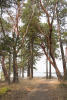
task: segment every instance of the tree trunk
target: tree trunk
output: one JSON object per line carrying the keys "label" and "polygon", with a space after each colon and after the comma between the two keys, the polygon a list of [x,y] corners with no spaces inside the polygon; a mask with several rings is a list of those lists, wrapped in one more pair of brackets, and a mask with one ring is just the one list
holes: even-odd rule
{"label": "tree trunk", "polygon": [[55,70],[56,70],[56,75],[57,73],[58,80],[62,80],[62,76],[56,64],[55,58],[53,56],[51,52],[51,57],[53,61]]}
{"label": "tree trunk", "polygon": [[30,55],[31,53],[30,58],[30,78],[33,78],[33,39],[32,37],[30,44]]}
{"label": "tree trunk", "polygon": [[49,79],[51,79],[51,63],[49,61]]}
{"label": "tree trunk", "polygon": [[30,41],[28,44],[28,49],[29,53],[28,62],[27,74],[27,77],[30,78]]}
{"label": "tree trunk", "polygon": [[3,55],[2,59],[1,64],[2,62],[2,69],[4,74],[5,80],[5,81],[9,81],[9,78],[7,70],[5,66],[5,62],[4,64],[5,59]]}
{"label": "tree trunk", "polygon": [[24,68],[22,68],[22,78],[24,78]]}
{"label": "tree trunk", "polygon": [[62,76],[58,68],[56,63],[55,58],[53,55],[52,48],[52,30],[53,32],[52,24],[49,24],[49,51],[50,57],[51,57],[54,64],[54,66],[58,79],[58,80],[62,80]]}
{"label": "tree trunk", "polygon": [[27,77],[30,78],[30,67],[29,58],[28,61],[28,66],[27,73]]}
{"label": "tree trunk", "polygon": [[[62,62],[63,64],[64,75],[65,75],[65,71],[66,71],[66,61],[65,61],[64,50],[63,50],[63,44],[62,44],[62,40],[61,41],[60,24],[59,24],[59,21],[57,17],[57,24],[58,24],[58,34],[59,34],[60,50],[61,50]],[[58,16],[57,16],[58,17]]]}
{"label": "tree trunk", "polygon": [[[48,79],[48,60],[46,56],[46,79]],[[47,49],[47,54],[48,52],[48,47]]]}
{"label": "tree trunk", "polygon": [[[49,62],[49,79],[51,79],[51,63]],[[52,58],[50,57],[50,58]],[[50,55],[49,55],[50,56]]]}
{"label": "tree trunk", "polygon": [[11,69],[11,54],[9,54],[9,83],[10,85],[10,81]]}
{"label": "tree trunk", "polygon": [[18,72],[16,59],[16,49],[17,48],[13,47],[13,51],[14,49],[13,54],[13,76],[14,74],[13,79],[14,84],[16,81],[16,84],[19,80],[18,79]]}
{"label": "tree trunk", "polygon": [[60,45],[61,52],[62,60],[63,65],[64,75],[67,75],[65,74],[66,68],[66,63],[64,53],[63,46],[61,38],[60,25],[58,13],[58,8],[57,10],[58,5],[58,1],[56,5],[57,6],[56,9],[57,23],[58,33]]}
{"label": "tree trunk", "polygon": [[63,79],[63,80],[67,80],[67,69],[66,69]]}
{"label": "tree trunk", "polygon": [[62,42],[60,39],[60,46],[62,58],[63,66],[64,74],[65,76],[66,67],[66,63],[64,53]]}
{"label": "tree trunk", "polygon": [[46,57],[46,79],[48,79],[48,59]]}
{"label": "tree trunk", "polygon": [[62,76],[56,64],[55,58],[53,56],[51,52],[51,57],[53,61],[53,63],[51,60],[48,56],[47,51],[46,53],[44,45],[41,45],[42,48],[47,58],[54,68],[56,72],[58,79],[61,80],[62,78]]}
{"label": "tree trunk", "polygon": [[[49,24],[49,42],[48,40],[49,44],[48,42],[49,46],[49,55],[51,59],[52,47],[52,24]],[[51,79],[51,63],[49,61],[49,79]]]}

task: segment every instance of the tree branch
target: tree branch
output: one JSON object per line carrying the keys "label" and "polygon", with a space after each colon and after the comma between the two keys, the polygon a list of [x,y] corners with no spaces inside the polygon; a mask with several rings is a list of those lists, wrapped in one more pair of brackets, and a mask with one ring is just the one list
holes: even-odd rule
{"label": "tree branch", "polygon": [[54,64],[51,60],[47,53],[43,44],[40,45],[44,52],[49,62],[54,66]]}
{"label": "tree branch", "polygon": [[50,17],[47,10],[46,9],[42,4],[41,0],[40,0],[40,4],[42,9],[46,14],[48,23],[50,26]]}

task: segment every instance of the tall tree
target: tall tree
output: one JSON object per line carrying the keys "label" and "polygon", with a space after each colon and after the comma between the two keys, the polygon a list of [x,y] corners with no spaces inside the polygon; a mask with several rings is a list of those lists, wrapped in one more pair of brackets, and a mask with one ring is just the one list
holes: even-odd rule
{"label": "tall tree", "polygon": [[[48,35],[48,38],[49,40],[48,41],[49,52],[50,52],[50,55],[54,64],[54,67],[56,71],[56,73],[58,77],[58,79],[62,79],[62,77],[61,74],[57,66],[56,61],[55,59],[53,53],[52,53],[53,51],[52,51],[52,34],[53,32],[52,31],[53,31],[53,21],[54,21],[55,10],[56,10],[56,2],[53,2],[53,1],[49,1],[49,3],[48,4],[51,4],[54,3],[54,5],[53,6],[47,6],[45,7],[43,5],[41,1],[41,0],[40,0],[40,5],[41,5],[41,7],[44,12],[46,14],[47,22],[49,27],[49,35]],[[45,49],[45,47],[43,47],[44,45],[42,45],[42,48]],[[47,1],[44,2],[44,4],[47,3]],[[50,9],[50,13],[48,11]],[[51,14],[53,14],[51,15]],[[52,13],[51,12],[52,12]],[[50,14],[51,13],[51,14]]]}
{"label": "tall tree", "polygon": [[[57,0],[56,9],[57,20],[57,24],[58,34],[59,38],[60,46],[61,53],[63,66],[64,73],[65,75],[66,67],[66,63],[64,53],[62,40],[62,33],[61,35],[62,31],[61,27],[61,23],[62,19],[61,21],[62,18],[59,16],[65,17],[66,14],[64,14],[60,13],[65,10],[63,9],[67,9],[65,8],[66,4],[65,6],[65,0],[64,0],[61,2],[57,1],[59,0]],[[60,7],[63,6],[63,8],[61,10]],[[61,5],[59,4],[61,3]],[[62,3],[63,2],[63,5]],[[60,6],[59,7],[59,5],[60,5]],[[63,13],[64,13],[65,12],[63,12]]]}
{"label": "tall tree", "polygon": [[[25,27],[28,25],[30,17],[31,17],[31,16],[33,12],[33,15],[31,21],[29,25],[30,26],[28,32],[26,36],[28,44],[29,56],[29,57],[28,60],[29,58],[28,63],[28,77],[30,74],[30,78],[33,78],[33,69],[34,59],[35,59],[34,52],[36,51],[35,48],[36,35],[37,37],[38,30],[36,26],[36,22],[39,23],[39,15],[36,4],[33,0],[33,2],[30,0],[28,0],[27,4],[26,2],[24,7],[23,10],[22,20],[24,24],[24,28]],[[32,9],[29,9],[30,8]],[[25,30],[26,30],[26,29],[25,28]]]}

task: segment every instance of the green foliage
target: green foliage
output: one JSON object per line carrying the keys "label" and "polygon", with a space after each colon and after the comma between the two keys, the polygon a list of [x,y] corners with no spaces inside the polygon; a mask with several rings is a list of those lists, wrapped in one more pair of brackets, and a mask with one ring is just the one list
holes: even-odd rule
{"label": "green foliage", "polygon": [[28,24],[32,14],[34,11],[34,17],[32,19],[31,23],[35,23],[33,22],[40,20],[37,18],[41,15],[40,14],[37,9],[37,5],[36,4],[32,4],[32,1],[30,0],[28,0],[28,2],[24,4],[24,7],[22,11],[23,11],[22,18],[23,23]]}
{"label": "green foliage", "polygon": [[0,47],[0,51],[3,51],[9,53],[13,53],[13,47],[17,47],[15,48],[18,49],[21,43],[21,38],[16,36],[15,34],[14,38],[7,35],[6,36],[1,38]]}
{"label": "green foliage", "polygon": [[0,7],[5,8],[3,9],[11,7],[13,3],[14,4],[15,3],[16,5],[18,1],[19,2],[23,0],[0,0]]}
{"label": "green foliage", "polygon": [[10,44],[12,47],[12,41],[11,36],[10,38],[7,34],[5,37],[6,38],[2,38],[0,44],[1,48],[0,49],[2,51],[10,52],[10,47],[11,49]]}
{"label": "green foliage", "polygon": [[4,7],[2,8],[8,7],[6,8],[10,7],[11,3],[12,0],[0,0],[0,7]]}
{"label": "green foliage", "polygon": [[67,37],[67,32],[63,32],[64,36],[64,38]]}
{"label": "green foliage", "polygon": [[34,3],[33,5],[31,0],[28,0],[28,2],[24,4],[24,8],[21,10],[23,11],[22,16],[22,21],[24,24],[20,29],[20,34],[23,39],[24,32],[25,34],[27,27],[28,24],[32,13],[34,12],[34,14],[30,23],[29,27],[28,32],[25,38],[24,47],[23,45],[24,49],[22,51],[22,66],[28,66],[28,60],[32,60],[30,58],[31,54],[30,49],[30,45],[32,42],[33,40],[33,64],[35,64],[39,56],[40,58],[41,54],[39,51],[39,47],[40,48],[38,45],[40,42],[40,38],[39,40],[38,35],[39,29],[38,31],[37,24],[41,23],[40,22],[40,18],[39,20],[40,13],[38,12],[37,3],[38,2],[34,2]]}
{"label": "green foliage", "polygon": [[[6,33],[11,31],[11,27],[10,23],[9,23],[5,20],[2,18],[0,18],[0,20],[3,26],[4,30]],[[2,32],[2,27],[0,23],[0,32]]]}

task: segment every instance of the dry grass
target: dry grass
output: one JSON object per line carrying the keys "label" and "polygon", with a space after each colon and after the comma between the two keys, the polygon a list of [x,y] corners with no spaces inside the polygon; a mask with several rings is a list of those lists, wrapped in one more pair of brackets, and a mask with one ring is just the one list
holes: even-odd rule
{"label": "dry grass", "polygon": [[17,84],[11,84],[9,87],[13,90],[22,90],[26,89],[30,91],[38,86],[38,84],[40,84],[43,80],[39,78],[34,78],[32,79],[20,79],[20,82]]}
{"label": "dry grass", "polygon": [[[18,95],[20,95],[21,91],[22,92],[24,96],[25,96],[32,91],[37,90],[40,85],[41,84],[45,84],[43,85],[47,84],[50,88],[48,88],[50,95],[53,96],[55,95],[56,96],[60,99],[57,100],[67,100],[67,85],[67,81],[63,82],[64,81],[60,82],[56,79],[53,79],[49,80],[48,78],[48,80],[40,78],[33,78],[35,79],[30,80],[32,79],[20,79],[20,82],[16,84],[12,84],[8,85],[7,83],[1,83],[0,87],[5,87],[5,86],[11,89],[10,93],[9,91],[8,94],[9,95],[13,94],[16,95],[14,94],[17,90],[19,93]],[[64,99],[65,97],[66,99]]]}

